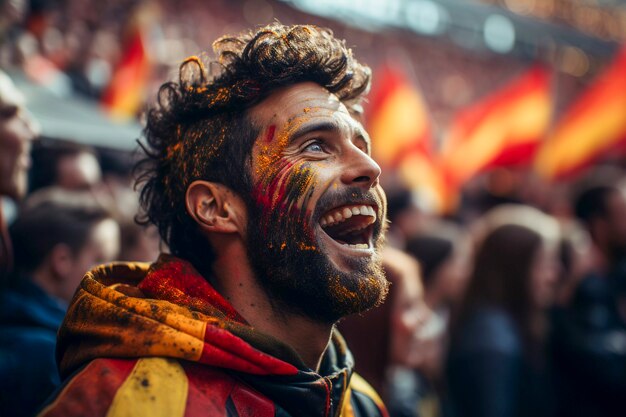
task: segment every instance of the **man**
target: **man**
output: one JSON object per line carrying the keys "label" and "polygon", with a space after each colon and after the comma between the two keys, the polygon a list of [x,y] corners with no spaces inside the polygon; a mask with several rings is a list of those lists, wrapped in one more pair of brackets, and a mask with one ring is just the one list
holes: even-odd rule
{"label": "man", "polygon": [[619,188],[609,185],[595,185],[583,191],[575,201],[574,211],[589,232],[593,243],[594,259],[594,271],[582,279],[575,292],[571,305],[556,310],[553,315],[553,360],[556,370],[557,380],[558,416],[588,417],[601,416],[622,416],[626,403],[626,326],[626,198]]}
{"label": "man", "polygon": [[60,383],[54,355],[57,331],[61,324],[67,307],[85,271],[97,264],[115,259],[119,246],[119,229],[117,223],[103,210],[94,204],[89,196],[56,190],[56,202],[49,198],[34,206],[24,209],[9,229],[15,252],[14,272],[11,280],[0,296],[0,373],[3,377],[0,382],[0,411],[2,415],[21,416],[31,416]]}
{"label": "man", "polygon": [[357,62],[342,42],[333,38],[330,31],[310,26],[284,26],[276,24],[247,35],[221,39],[213,45],[219,55],[220,73],[210,79],[198,58],[191,57],[181,65],[179,82],[162,85],[157,106],[149,110],[146,130],[147,154],[141,199],[149,221],[155,223],[173,255],[163,255],[155,264],[117,264],[100,267],[88,273],[75,297],[59,335],[58,355],[62,376],[70,378],[56,400],[43,410],[42,415],[295,416],[377,416],[386,414],[377,394],[352,371],[353,358],[334,326],[341,317],[369,309],[382,301],[389,286],[383,275],[379,257],[385,213],[385,198],[378,182],[380,169],[370,156],[370,140],[361,125],[351,116],[370,82],[370,70]]}
{"label": "man", "polygon": [[[15,200],[22,198],[27,191],[27,174],[30,163],[30,150],[31,144],[37,134],[38,127],[25,106],[25,101],[23,96],[16,88],[8,76],[0,70],[0,197],[5,196]],[[11,247],[6,231],[2,213],[2,207],[0,203],[0,280],[4,278],[11,267]]]}
{"label": "man", "polygon": [[57,186],[70,190],[93,190],[101,182],[102,176],[101,169],[95,151],[91,148],[85,145],[69,141],[56,140],[45,142],[39,142],[38,146],[34,147],[32,154],[34,166],[30,174],[30,192],[49,186]]}

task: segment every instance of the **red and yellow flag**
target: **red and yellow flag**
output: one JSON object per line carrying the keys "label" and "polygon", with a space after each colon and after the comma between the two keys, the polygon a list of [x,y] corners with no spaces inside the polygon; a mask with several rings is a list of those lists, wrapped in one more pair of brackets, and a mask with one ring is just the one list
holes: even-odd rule
{"label": "red and yellow flag", "polygon": [[145,98],[151,70],[150,60],[146,45],[146,37],[154,10],[140,7],[130,23],[125,41],[125,48],[122,53],[122,57],[114,71],[110,83],[103,93],[102,105],[113,118],[124,120],[136,116]]}
{"label": "red and yellow flag", "polygon": [[565,178],[573,175],[603,156],[616,151],[623,151],[626,146],[626,47],[623,47],[612,63],[568,109],[538,153],[535,163],[536,170],[545,177],[552,180]]}
{"label": "red and yellow flag", "polygon": [[431,122],[425,103],[419,90],[409,79],[405,72],[394,66],[388,65],[377,72],[378,76],[371,94],[367,111],[368,130],[372,140],[373,156],[384,169],[390,169],[398,171],[405,182],[427,200],[434,210],[441,211],[446,192],[439,168],[434,157]]}
{"label": "red and yellow flag", "polygon": [[459,186],[475,175],[492,167],[525,165],[532,162],[535,152],[548,130],[552,115],[551,74],[542,66],[534,66],[497,91],[459,112],[453,120],[451,128],[444,142],[442,152],[442,163],[450,181]]}

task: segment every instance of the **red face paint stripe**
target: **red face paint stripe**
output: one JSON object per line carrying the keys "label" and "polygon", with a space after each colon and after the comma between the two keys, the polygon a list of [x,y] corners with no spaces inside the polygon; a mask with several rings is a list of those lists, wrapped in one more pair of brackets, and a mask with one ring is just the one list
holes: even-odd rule
{"label": "red face paint stripe", "polygon": [[269,143],[273,140],[275,132],[276,126],[274,125],[270,125],[272,126],[269,126],[265,139],[266,144],[267,143]]}

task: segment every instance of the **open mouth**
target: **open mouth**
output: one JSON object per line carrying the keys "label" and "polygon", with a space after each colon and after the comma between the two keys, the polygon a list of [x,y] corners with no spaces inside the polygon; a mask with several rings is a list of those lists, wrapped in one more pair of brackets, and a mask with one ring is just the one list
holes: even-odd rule
{"label": "open mouth", "polygon": [[355,249],[372,249],[374,224],[377,218],[375,206],[367,205],[347,205],[335,208],[325,213],[321,218],[319,222],[322,229],[331,239],[340,244]]}

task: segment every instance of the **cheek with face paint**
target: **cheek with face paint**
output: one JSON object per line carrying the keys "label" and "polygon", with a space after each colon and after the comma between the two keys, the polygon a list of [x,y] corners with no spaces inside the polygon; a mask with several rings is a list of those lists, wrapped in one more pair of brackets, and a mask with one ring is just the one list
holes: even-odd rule
{"label": "cheek with face paint", "polygon": [[310,221],[312,210],[309,204],[317,184],[314,169],[309,162],[303,161],[294,162],[283,157],[282,153],[287,141],[288,134],[284,134],[274,139],[275,125],[269,127],[258,154],[256,172],[257,176],[252,195],[256,206],[262,211],[261,224],[257,225],[270,242],[276,240],[277,236],[271,236],[276,232],[275,225],[283,224],[282,231],[293,230],[293,235],[281,236],[280,247],[294,244],[302,249],[315,250],[313,229]]}

